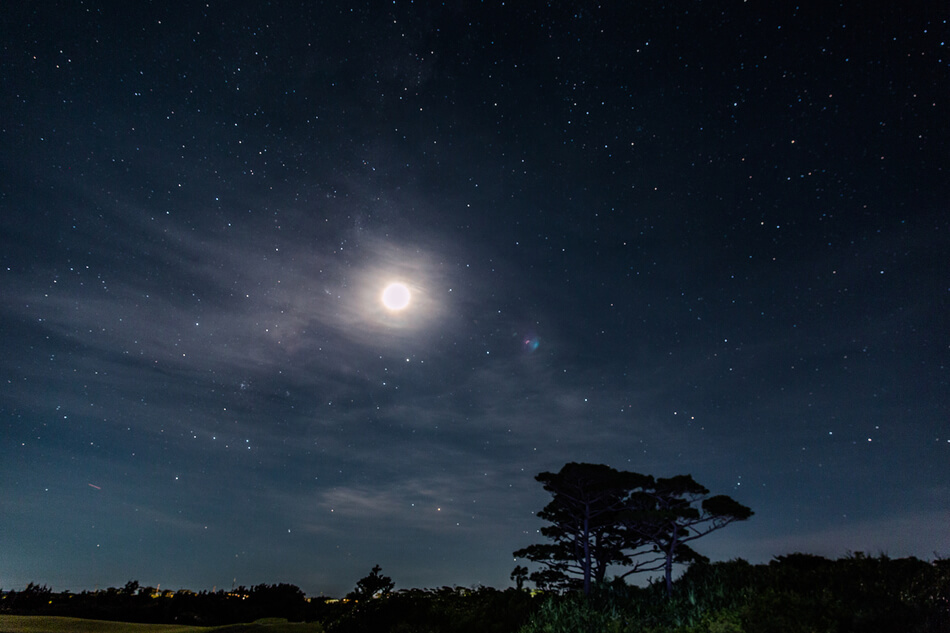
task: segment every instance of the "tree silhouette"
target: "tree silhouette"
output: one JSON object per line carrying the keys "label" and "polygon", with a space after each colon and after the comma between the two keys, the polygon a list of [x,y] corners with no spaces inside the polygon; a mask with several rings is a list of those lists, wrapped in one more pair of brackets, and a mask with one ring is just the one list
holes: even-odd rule
{"label": "tree silhouette", "polygon": [[706,559],[686,544],[735,521],[744,520],[753,515],[750,509],[723,495],[709,497],[709,490],[695,482],[689,474],[666,479],[658,479],[637,473],[616,470],[605,465],[572,462],[565,465],[558,473],[543,472],[535,477],[554,498],[537,516],[551,523],[539,531],[551,542],[531,545],[513,553],[515,557],[528,559],[543,565],[542,569],[531,574],[530,578],[540,588],[581,586],[589,596],[592,583],[603,582],[609,565],[617,565],[628,568],[618,578],[623,578],[633,573],[664,569],[668,596],[672,591],[672,565]]}
{"label": "tree silhouette", "polygon": [[520,565],[514,568],[510,575],[511,580],[515,581],[517,591],[522,591],[525,580],[528,578],[528,568]]}
{"label": "tree silhouette", "polygon": [[302,611],[306,604],[304,592],[296,585],[284,583],[270,585],[262,583],[251,588],[248,592],[248,601],[249,607],[257,611],[258,617],[271,616],[280,616],[296,618],[298,613]]}
{"label": "tree silhouette", "polygon": [[347,596],[349,598],[359,600],[367,599],[387,594],[391,592],[394,587],[394,583],[390,577],[381,575],[381,566],[375,565],[372,569],[370,574],[360,579],[357,583],[356,589]]}
{"label": "tree silhouette", "polygon": [[550,539],[550,543],[532,545],[514,552],[515,557],[528,559],[543,565],[545,569],[530,576],[538,586],[568,587],[575,584],[570,575],[580,576],[580,584],[585,594],[589,594],[592,583],[603,582],[609,565],[634,566],[626,574],[647,570],[639,563],[635,563],[629,553],[642,544],[638,537],[631,538],[618,520],[618,515],[627,508],[626,502],[632,491],[652,484],[652,477],[614,469],[605,465],[570,462],[557,473],[543,472],[535,477],[554,498],[537,516],[552,524],[541,528],[541,534]]}
{"label": "tree silhouette", "polygon": [[736,521],[746,520],[754,514],[751,509],[740,504],[726,495],[709,496],[709,490],[695,481],[690,475],[681,475],[666,479],[657,479],[652,487],[636,493],[631,497],[628,510],[619,516],[620,521],[627,530],[662,553],[667,593],[672,596],[672,567],[674,562],[688,563],[706,559],[686,544]]}
{"label": "tree silhouette", "polygon": [[48,585],[29,582],[25,589],[19,592],[13,591],[10,592],[10,600],[15,610],[27,611],[37,609],[48,604],[53,591]]}

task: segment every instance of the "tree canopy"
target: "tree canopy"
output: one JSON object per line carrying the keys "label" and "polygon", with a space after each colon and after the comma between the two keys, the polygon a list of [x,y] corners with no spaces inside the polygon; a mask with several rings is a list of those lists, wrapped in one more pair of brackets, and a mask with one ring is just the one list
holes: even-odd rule
{"label": "tree canopy", "polygon": [[540,587],[564,587],[579,586],[589,595],[592,583],[604,581],[608,567],[614,565],[622,567],[621,578],[634,573],[664,569],[668,593],[672,592],[672,565],[705,559],[686,544],[735,521],[748,519],[754,513],[726,495],[709,496],[709,490],[699,484],[689,475],[656,479],[648,475],[616,470],[606,465],[570,462],[557,473],[543,472],[535,477],[552,496],[552,500],[537,515],[549,523],[539,531],[551,542],[531,545],[513,553],[515,557],[528,559],[543,566],[529,577]]}
{"label": "tree canopy", "polygon": [[362,600],[389,594],[393,589],[395,584],[391,578],[381,574],[381,566],[375,565],[369,574],[357,581],[357,585],[354,591],[346,596],[351,599]]}
{"label": "tree canopy", "polygon": [[552,542],[532,545],[514,552],[514,556],[541,563],[545,568],[532,574],[531,579],[538,586],[568,587],[572,585],[571,576],[579,576],[585,593],[589,593],[592,582],[604,581],[609,565],[631,566],[634,562],[629,555],[630,541],[616,517],[624,510],[630,490],[648,486],[653,478],[635,473],[618,471],[605,465],[572,463],[566,464],[558,473],[543,472],[535,477],[554,498],[537,515],[550,523],[539,531]]}
{"label": "tree canopy", "polygon": [[672,567],[674,562],[688,563],[706,559],[686,544],[736,521],[746,520],[753,515],[752,510],[725,495],[709,496],[710,491],[698,483],[689,475],[681,475],[666,479],[656,479],[651,488],[632,494],[638,500],[616,518],[632,536],[641,540],[663,555],[663,564],[668,594],[672,592]]}

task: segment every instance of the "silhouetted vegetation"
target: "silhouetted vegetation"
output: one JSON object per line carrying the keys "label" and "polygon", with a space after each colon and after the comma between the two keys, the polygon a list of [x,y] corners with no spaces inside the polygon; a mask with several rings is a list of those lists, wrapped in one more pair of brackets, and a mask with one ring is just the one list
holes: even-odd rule
{"label": "silhouetted vegetation", "polygon": [[580,588],[589,595],[593,583],[604,583],[609,565],[622,566],[621,578],[637,572],[664,570],[668,596],[672,594],[673,563],[689,564],[708,560],[686,544],[735,522],[748,519],[754,512],[725,495],[710,496],[710,492],[687,474],[664,479],[627,471],[618,471],[606,465],[570,462],[557,473],[543,472],[535,477],[554,498],[537,515],[548,523],[540,531],[550,542],[532,545],[514,552],[515,558],[525,558],[544,566],[529,577],[540,588]]}
{"label": "silhouetted vegetation", "polygon": [[484,587],[474,589],[445,587],[432,590],[415,589],[395,592],[383,598],[354,603],[334,620],[324,620],[324,627],[331,633],[390,632],[394,633],[414,631],[430,633],[450,632],[459,633],[514,633],[525,623],[541,601],[532,598],[529,592],[514,589],[500,590]]}
{"label": "silhouetted vegetation", "polygon": [[693,564],[676,582],[672,597],[668,599],[664,580],[642,588],[618,582],[598,584],[586,600],[580,592],[548,596],[521,633],[576,633],[610,631],[617,633],[713,633],[889,633],[897,630],[906,633],[945,633],[950,630],[950,559],[929,563],[915,558],[895,559],[857,554],[834,561],[804,553],[775,558],[769,565],[753,565],[741,560],[713,564],[703,563]]}
{"label": "silhouetted vegetation", "polygon": [[300,588],[290,584],[260,585],[250,588],[240,587],[231,591],[195,592],[183,589],[172,591],[140,586],[138,581],[130,581],[122,588],[111,587],[101,591],[74,593],[53,593],[48,587],[31,584],[22,592],[11,591],[0,597],[0,612],[19,614],[36,614],[143,623],[169,623],[203,625],[215,625],[248,622],[267,617],[283,617],[295,622],[306,618],[309,604]]}
{"label": "silhouetted vegetation", "polygon": [[381,574],[381,567],[375,564],[370,574],[360,579],[357,583],[356,589],[347,595],[347,599],[354,600],[365,600],[386,595],[392,592],[395,585],[391,578]]}
{"label": "silhouetted vegetation", "polygon": [[[590,633],[780,633],[947,633],[950,629],[950,559],[928,562],[913,558],[870,557],[859,553],[836,560],[805,554],[791,554],[757,566],[742,560],[692,564],[676,582],[670,599],[663,577],[645,587],[629,586],[621,578],[594,584],[588,597],[581,591],[540,593],[514,589],[464,588],[415,589],[368,594],[379,596],[346,600],[306,599],[299,588],[285,584],[242,587],[229,592],[158,591],[132,581],[124,587],[76,594],[54,592],[47,586],[30,583],[25,590],[0,593],[0,613],[53,615],[133,622],[221,625],[251,622],[266,617],[319,623],[327,633],[389,632]],[[376,567],[370,576],[388,585]]]}

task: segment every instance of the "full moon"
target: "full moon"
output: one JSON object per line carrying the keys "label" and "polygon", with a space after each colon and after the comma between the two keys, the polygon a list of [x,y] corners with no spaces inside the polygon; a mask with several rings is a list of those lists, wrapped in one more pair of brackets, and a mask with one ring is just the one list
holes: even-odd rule
{"label": "full moon", "polygon": [[382,302],[385,307],[390,310],[395,311],[401,310],[405,308],[409,305],[411,295],[407,286],[401,283],[390,283],[384,290],[382,294]]}

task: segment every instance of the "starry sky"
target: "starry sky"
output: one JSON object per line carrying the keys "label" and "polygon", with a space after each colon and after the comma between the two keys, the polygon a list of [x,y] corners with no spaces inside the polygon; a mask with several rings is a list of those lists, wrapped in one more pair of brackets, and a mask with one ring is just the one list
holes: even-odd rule
{"label": "starry sky", "polygon": [[[198,590],[288,581],[311,595],[341,595],[377,563],[400,587],[509,586],[514,550],[539,541],[537,513],[549,500],[533,476],[581,460],[664,477],[683,474],[754,509],[755,516],[695,543],[711,559],[762,562],[797,550],[835,557],[854,551],[926,558],[950,554],[950,130],[948,8],[937,2],[778,4],[757,1],[531,2],[211,2],[6,2],[0,10],[0,584],[10,590],[34,581],[76,591],[126,583]],[[410,288],[410,306],[391,312],[380,300],[392,280]]]}

